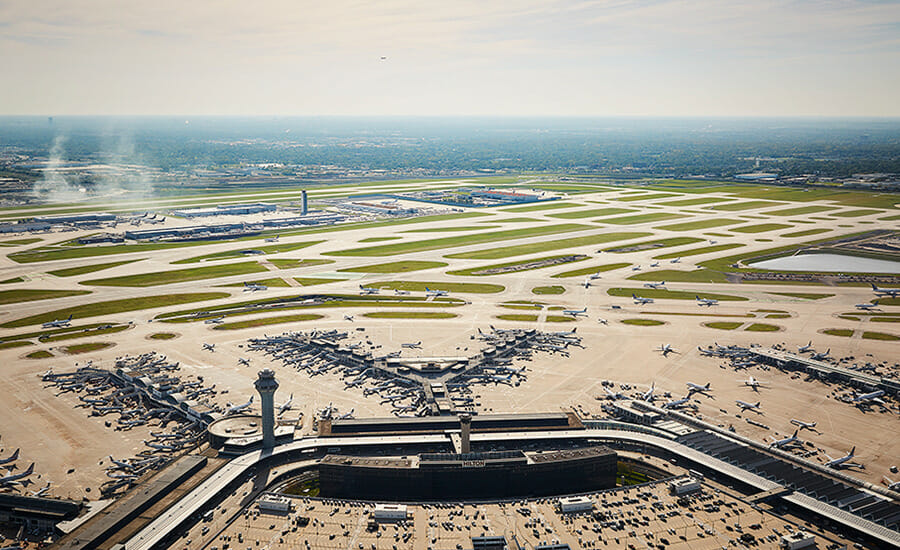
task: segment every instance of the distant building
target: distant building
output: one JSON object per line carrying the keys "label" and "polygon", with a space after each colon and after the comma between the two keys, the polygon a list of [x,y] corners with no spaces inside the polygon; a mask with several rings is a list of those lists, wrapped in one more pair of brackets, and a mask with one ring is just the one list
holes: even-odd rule
{"label": "distant building", "polygon": [[774,181],[778,178],[778,174],[774,173],[754,172],[752,173],[738,174],[733,177],[738,180],[749,181]]}
{"label": "distant building", "polygon": [[215,208],[204,208],[177,210],[171,212],[172,214],[178,216],[186,218],[204,217],[226,215],[246,215],[276,211],[277,206],[273,204],[263,203],[254,203],[252,204],[243,204],[216,206]]}
{"label": "distant building", "polygon": [[580,513],[590,511],[593,509],[593,502],[591,498],[584,496],[576,496],[572,497],[568,497],[560,498],[558,502],[561,513]]}
{"label": "distant building", "polygon": [[290,498],[280,495],[270,493],[266,493],[258,500],[258,507],[260,512],[264,512],[282,514],[289,513],[292,508],[292,503]]}
{"label": "distant building", "polygon": [[814,536],[804,531],[800,530],[786,534],[781,537],[781,547],[789,550],[793,550],[811,547],[815,546],[816,542]]}
{"label": "distant building", "polygon": [[701,485],[698,480],[691,478],[679,478],[669,482],[669,490],[675,495],[679,496],[693,493],[701,490]]}
{"label": "distant building", "polygon": [[408,510],[406,505],[402,504],[376,504],[372,517],[377,521],[388,521],[405,520],[408,516]]}

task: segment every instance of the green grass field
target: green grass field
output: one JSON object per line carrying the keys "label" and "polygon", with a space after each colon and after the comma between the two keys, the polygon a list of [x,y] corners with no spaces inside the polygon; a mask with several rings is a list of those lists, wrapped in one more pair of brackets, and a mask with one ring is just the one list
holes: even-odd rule
{"label": "green grass field", "polygon": [[39,350],[29,353],[25,357],[29,359],[41,359],[53,357],[54,355],[50,352],[46,350]]}
{"label": "green grass field", "polygon": [[0,291],[0,305],[51,299],[90,294],[92,291],[64,290],[36,289],[16,289],[14,290],[8,290]]}
{"label": "green grass field", "polygon": [[158,295],[98,302],[43,313],[5,322],[0,327],[7,328],[15,328],[38,324],[58,319],[63,319],[71,315],[73,319],[79,319],[101,315],[105,315],[165,307],[194,302],[226,298],[231,295],[225,292],[208,292],[204,293],[193,293]]}
{"label": "green grass field", "polygon": [[0,349],[8,349],[12,348],[29,346],[34,345],[33,342],[26,340],[15,340],[11,341],[6,341],[0,342]]}
{"label": "green grass field", "polygon": [[857,217],[870,215],[874,214],[885,213],[879,210],[865,209],[859,209],[857,210],[850,210],[846,211],[836,212],[829,213],[830,216],[839,217]]}
{"label": "green grass field", "polygon": [[650,272],[639,273],[628,278],[631,280],[646,281],[656,281],[663,280],[671,282],[721,283],[729,282],[723,273],[709,269],[702,269],[687,271],[673,270],[669,269],[655,270]]}
{"label": "green grass field", "polygon": [[530,314],[501,314],[494,317],[498,318],[497,319],[509,321],[526,322],[534,322],[538,320],[538,315]]}
{"label": "green grass field", "polygon": [[459,283],[437,282],[403,281],[389,281],[376,283],[380,289],[426,292],[426,287],[432,290],[444,290],[453,293],[490,294],[502,292],[506,287],[497,284],[479,283]]}
{"label": "green grass field", "polygon": [[754,332],[776,332],[781,329],[778,326],[764,323],[753,323],[744,329],[745,331]]}
{"label": "green grass field", "polygon": [[226,287],[242,287],[248,283],[267,286],[266,287],[280,288],[292,286],[281,278],[275,278],[269,278],[228,284],[219,286]]}
{"label": "green grass field", "polygon": [[635,212],[638,210],[627,208],[621,208],[609,207],[607,208],[603,208],[573,211],[549,214],[546,216],[563,219],[575,219],[599,216],[607,216]]}
{"label": "green grass field", "polygon": [[728,219],[721,219],[718,218],[714,219],[701,220],[660,226],[655,228],[656,229],[674,231],[685,231],[705,229],[727,225],[737,224],[742,222],[738,220]]}
{"label": "green grass field", "polygon": [[706,198],[700,197],[701,198],[696,198],[672,201],[661,203],[660,204],[667,206],[673,206],[680,207],[693,206],[703,204],[716,203],[736,200],[732,198],[710,197]]}
{"label": "green grass field", "polygon": [[499,247],[476,251],[444,255],[445,258],[460,259],[499,259],[521,255],[532,254],[585,246],[592,246],[617,241],[644,237],[651,234],[646,232],[620,232],[616,233],[604,233],[580,237],[543,241],[515,246]]}
{"label": "green grass field", "polygon": [[231,330],[264,326],[321,319],[324,315],[314,314],[298,314],[291,315],[267,317],[233,322],[223,323],[214,326],[213,330]]}
{"label": "green grass field", "polygon": [[516,213],[527,212],[535,212],[549,209],[566,208],[578,207],[583,205],[578,203],[558,201],[552,201],[533,205],[498,209],[502,212],[512,212]]}
{"label": "green grass field", "polygon": [[42,241],[42,238],[21,238],[19,239],[14,239],[10,240],[0,241],[0,246],[8,246],[12,247],[17,246],[22,246]]}
{"label": "green grass field", "polygon": [[725,244],[708,246],[694,249],[689,249],[684,251],[668,253],[652,257],[654,259],[658,260],[665,259],[670,259],[710,253],[742,247],[747,245],[740,243],[734,243],[730,244]]}
{"label": "green grass field", "polygon": [[807,293],[785,292],[770,292],[770,294],[778,295],[782,296],[798,298],[809,300],[815,300],[833,297],[836,294],[826,293]]}
{"label": "green grass field", "polygon": [[266,255],[295,251],[325,242],[321,240],[296,243],[282,243],[257,247],[236,249],[193,257],[172,262],[174,264],[178,264],[195,263],[205,261],[212,261],[226,259],[248,257],[247,251],[259,251]]}
{"label": "green grass field", "polygon": [[895,341],[900,340],[900,336],[897,336],[892,334],[877,332],[869,331],[865,331],[861,334],[863,339],[868,339],[890,341]]}
{"label": "green grass field", "polygon": [[363,314],[363,317],[375,319],[446,319],[458,317],[455,313],[441,312],[417,311],[382,311],[378,312],[368,312]]}
{"label": "green grass field", "polygon": [[739,327],[743,324],[742,322],[722,321],[716,321],[714,322],[709,322],[703,323],[703,326],[716,329],[723,330],[733,330]]}
{"label": "green grass field", "polygon": [[640,326],[655,326],[664,325],[666,322],[654,319],[638,318],[634,318],[630,319],[625,319],[620,322],[627,325]]}
{"label": "green grass field", "polygon": [[[580,262],[589,258],[584,257],[552,264],[540,265],[535,264],[538,262],[550,261],[572,257],[572,255],[557,255],[547,257],[516,261],[499,264],[495,264],[477,267],[461,270],[448,271],[447,273],[451,275],[468,276],[496,276],[538,269],[544,269],[570,263]],[[497,270],[499,269],[509,269],[503,273],[485,273],[489,270]]]}
{"label": "green grass field", "polygon": [[267,261],[279,269],[289,269],[309,267],[334,263],[334,260],[322,259],[295,259],[284,258],[280,259],[268,259]]}
{"label": "green grass field", "polygon": [[293,279],[297,282],[302,286],[312,286],[336,282],[342,281],[343,279],[326,278],[304,277],[294,277]]}
{"label": "green grass field", "polygon": [[70,268],[49,271],[46,273],[59,277],[68,277],[81,275],[111,268],[139,261],[141,259],[137,259],[133,260],[130,260],[82,266]]}
{"label": "green grass field", "polygon": [[24,282],[24,279],[21,277],[16,277],[8,279],[1,281],[0,280],[0,284],[12,284],[17,283]]}
{"label": "green grass field", "polygon": [[815,228],[817,229],[812,229],[794,232],[786,233],[779,235],[782,237],[790,238],[794,238],[814,235],[832,231],[832,229],[828,228]]}
{"label": "green grass field", "polygon": [[623,247],[621,246],[610,247],[603,249],[603,252],[616,253],[628,253],[633,251],[661,249],[662,248],[692,244],[705,240],[694,237],[671,237],[673,238],[660,239],[630,244]]}
{"label": "green grass field", "polygon": [[60,348],[64,353],[72,355],[77,354],[88,353],[105,349],[114,345],[113,343],[103,342],[87,342],[89,343],[74,344],[67,346],[63,346]]}
{"label": "green grass field", "polygon": [[562,323],[567,322],[574,322],[578,321],[574,317],[558,315],[547,315],[545,319],[547,323],[548,322]]}
{"label": "green grass field", "polygon": [[269,271],[256,261],[227,264],[158,272],[145,273],[84,281],[80,284],[99,286],[146,287],[218,278],[237,275],[242,275]]}
{"label": "green grass field", "polygon": [[448,263],[436,261],[399,261],[363,266],[339,269],[338,272],[371,273],[380,273],[384,274],[391,273],[400,273],[445,267],[449,265]]}
{"label": "green grass field", "polygon": [[589,226],[578,224],[560,224],[546,226],[532,227],[510,230],[463,235],[428,240],[398,243],[395,244],[349,249],[323,253],[326,255],[339,256],[386,256],[416,252],[502,241],[548,235],[590,229]]}
{"label": "green grass field", "polygon": [[149,338],[155,340],[168,340],[176,338],[177,334],[169,332],[159,332],[150,335]]}
{"label": "green grass field", "polygon": [[810,206],[804,206],[770,211],[762,212],[763,214],[771,216],[796,216],[833,210],[840,208],[836,206],[808,205]]}
{"label": "green grass field", "polygon": [[551,276],[553,278],[563,278],[579,276],[584,276],[623,268],[631,266],[631,263],[624,262],[618,263],[598,265],[558,273]]}
{"label": "green grass field", "polygon": [[709,207],[708,208],[713,210],[728,211],[738,211],[752,209],[757,209],[767,207],[772,207],[784,205],[785,203],[781,202],[761,201],[739,201],[730,203],[717,205]]}
{"label": "green grass field", "polygon": [[357,242],[363,243],[380,242],[384,241],[397,240],[403,238],[399,236],[387,236],[385,237],[373,237],[361,239]]}
{"label": "green grass field", "polygon": [[532,291],[533,294],[542,295],[559,295],[565,293],[565,288],[561,286],[557,285],[552,285],[550,286],[541,286],[533,288]]}
{"label": "green grass field", "polygon": [[50,342],[96,336],[107,334],[111,334],[127,330],[133,326],[126,324],[120,324],[111,326],[101,325],[95,328],[84,329],[79,331],[71,331],[49,335],[49,334],[42,335],[37,339],[41,342]]}
{"label": "green grass field", "polygon": [[713,299],[721,301],[747,301],[748,299],[744,297],[731,295],[705,292],[700,293],[696,292],[678,291],[662,289],[613,287],[607,290],[607,294],[611,296],[622,297],[630,297],[634,294],[641,297],[659,299],[695,300],[696,296],[703,298]]}
{"label": "green grass field", "polygon": [[647,223],[672,219],[684,218],[689,216],[679,214],[660,212],[655,213],[643,214],[612,218],[605,218],[601,220],[604,223],[620,225],[627,225]]}
{"label": "green grass field", "polygon": [[792,225],[775,223],[767,223],[763,224],[759,224],[739,227],[729,229],[729,231],[749,234],[765,232],[776,230],[787,229],[793,227]]}
{"label": "green grass field", "polygon": [[616,201],[623,202],[631,202],[649,200],[655,200],[666,199],[679,196],[681,195],[670,193],[647,193],[640,195],[635,195],[624,197],[619,197]]}
{"label": "green grass field", "polygon": [[851,337],[855,331],[852,329],[841,329],[833,328],[829,329],[822,330],[822,333],[828,335],[842,337]]}
{"label": "green grass field", "polygon": [[[489,229],[494,229],[500,227],[499,225],[483,225],[479,226],[455,226],[441,227],[407,230],[402,233],[421,233],[444,232],[452,232],[475,231]],[[401,237],[387,237],[379,239],[398,239]],[[358,242],[367,242],[371,239],[363,239]]]}

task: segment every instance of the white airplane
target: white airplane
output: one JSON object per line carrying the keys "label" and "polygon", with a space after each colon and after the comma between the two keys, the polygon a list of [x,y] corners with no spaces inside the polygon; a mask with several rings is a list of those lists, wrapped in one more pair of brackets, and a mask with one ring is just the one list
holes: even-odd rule
{"label": "white airplane", "polygon": [[854,467],[859,468],[865,468],[862,464],[850,462],[854,457],[855,453],[855,445],[846,455],[837,458],[833,458],[826,454],[825,456],[829,459],[824,465],[828,467],[837,469]]}
{"label": "white airplane", "polygon": [[363,285],[359,285],[360,292],[364,295],[377,294],[380,292],[380,288],[371,287],[367,287]]}
{"label": "white airplane", "polygon": [[871,402],[883,405],[884,401],[879,398],[885,395],[885,391],[881,390],[877,390],[863,395],[854,396],[850,403],[869,403]]}
{"label": "white airplane", "polygon": [[671,353],[675,352],[675,351],[671,346],[670,344],[663,344],[654,350],[662,353],[665,358],[669,353]]}
{"label": "white airplane", "polygon": [[690,402],[690,396],[688,395],[683,398],[673,401],[671,400],[662,405],[662,408],[667,409],[675,409],[680,408],[686,405]]}
{"label": "white airplane", "polygon": [[332,405],[334,404],[331,401],[328,406],[318,411],[319,418],[324,420],[331,419],[333,415],[338,409]]}
{"label": "white airplane", "polygon": [[238,363],[245,366],[249,366],[250,362],[250,360],[245,358],[239,358],[238,361]]}
{"label": "white airplane", "polygon": [[154,442],[144,441],[144,444],[149,447],[158,450],[173,452],[171,451],[176,451],[180,448],[178,446],[165,444],[156,443]]}
{"label": "white airplane", "polygon": [[215,350],[215,344],[203,343],[202,349],[205,350],[209,350],[207,351],[214,352]]}
{"label": "white airplane", "polygon": [[897,492],[900,492],[900,482],[895,482],[883,475],[882,483],[886,485],[889,490]]}
{"label": "white airplane", "polygon": [[646,283],[643,285],[645,288],[656,289],[665,289],[665,281],[662,281],[658,283]]}
{"label": "white airplane", "polygon": [[585,279],[581,286],[582,286],[587,289],[588,288],[591,286],[591,280],[592,279],[588,278],[586,279]]}
{"label": "white airplane", "polygon": [[652,402],[654,400],[655,382],[652,382],[649,390],[641,394],[641,399],[644,401],[648,401]]}
{"label": "white airplane", "polygon": [[563,310],[563,315],[566,315],[576,317],[587,314],[587,309],[586,307],[581,310],[573,310],[571,309],[567,310]]}
{"label": "white airplane", "polygon": [[634,304],[639,305],[654,303],[654,300],[651,298],[647,298],[639,297],[634,294],[632,294]]}
{"label": "white airplane", "polygon": [[709,243],[712,245],[716,244],[718,242],[715,240],[709,240]]}
{"label": "white airplane", "polygon": [[346,413],[342,414],[337,417],[337,420],[348,419],[350,419],[354,418],[354,409],[350,408],[352,409]]}
{"label": "white airplane", "polygon": [[678,257],[671,260],[670,259],[670,263],[680,263],[681,258],[679,257]]}
{"label": "white airplane", "polygon": [[621,393],[610,390],[604,387],[603,389],[606,395],[606,398],[612,400],[625,399],[628,397]]}
{"label": "white airplane", "polygon": [[755,392],[756,389],[763,386],[763,383],[756,379],[752,375],[746,380],[742,381],[744,385],[753,388]]}
{"label": "white airplane", "polygon": [[68,327],[70,324],[73,315],[69,315],[69,317],[65,319],[59,319],[48,322],[42,323],[42,328],[55,328]]}
{"label": "white airplane", "polygon": [[393,292],[395,292],[395,295],[409,295],[410,293],[409,291],[398,289],[397,289]]}
{"label": "white airplane", "polygon": [[700,298],[699,296],[695,296],[696,299],[698,303],[698,305],[703,306],[711,306],[718,305],[719,301],[714,299]]}
{"label": "white airplane", "polygon": [[240,413],[250,408],[253,402],[254,395],[251,395],[250,399],[245,403],[238,405],[234,405],[230,403],[227,404],[227,408],[225,414],[230,415]]}
{"label": "white airplane", "polygon": [[51,482],[48,481],[46,486],[40,489],[33,491],[30,492],[30,496],[35,497],[42,497],[48,492],[50,488]]}
{"label": "white airplane", "polygon": [[825,351],[827,352],[819,353],[813,353],[810,359],[815,360],[820,360],[829,357],[830,353],[830,348]]}
{"label": "white airplane", "polygon": [[401,347],[407,349],[421,349],[421,345],[422,343],[420,340],[419,342],[409,343],[403,343],[402,342]]}
{"label": "white airplane", "polygon": [[279,237],[277,234],[276,236],[264,239],[264,242],[275,243],[273,242],[278,242],[279,238]]}
{"label": "white airplane", "polygon": [[15,469],[15,465],[13,464],[18,458],[20,449],[16,449],[12,455],[8,458],[0,460],[0,466],[10,464],[12,465],[5,468],[9,471]]}
{"label": "white airplane", "polygon": [[262,291],[267,290],[267,286],[262,284],[249,282],[245,282],[243,290],[246,291]]}
{"label": "white airplane", "polygon": [[449,291],[439,290],[433,290],[426,287],[426,296],[447,296],[449,295]]}
{"label": "white airplane", "polygon": [[652,268],[657,267],[659,266],[659,262],[657,261],[653,262],[652,262],[648,265]]}
{"label": "white airplane", "polygon": [[900,288],[881,288],[872,283],[872,289],[874,293],[878,296],[883,296],[896,297],[900,296]]}
{"label": "white airplane", "polygon": [[204,321],[204,324],[220,324],[224,322],[225,315],[214,318],[208,319]]}
{"label": "white airplane", "polygon": [[798,353],[804,353],[810,351],[812,351],[812,342],[810,341],[807,345],[803,346],[798,346]]}
{"label": "white airplane", "polygon": [[805,429],[814,430],[818,422],[806,422],[799,420],[795,419],[791,419],[790,422],[795,425],[799,427],[799,429]]}
{"label": "white airplane", "polygon": [[794,435],[781,439],[773,439],[769,446],[779,448],[793,444],[798,444],[802,442],[798,436],[799,428],[792,434]]}
{"label": "white airplane", "polygon": [[874,309],[878,307],[878,300],[876,300],[872,303],[867,303],[855,304],[855,308],[859,310],[863,310],[868,311]]}
{"label": "white airplane", "polygon": [[635,265],[637,266],[632,267],[632,271],[639,271],[641,270],[641,266],[639,265]]}
{"label": "white airplane", "polygon": [[598,318],[598,322],[604,325],[608,325],[608,321],[607,320],[602,318]]}
{"label": "white airplane", "polygon": [[288,401],[278,407],[278,411],[277,415],[280,417],[286,412],[291,409],[292,405],[293,398],[293,394],[291,393]]}
{"label": "white airplane", "polygon": [[353,315],[345,314],[343,318],[344,320],[351,321],[351,323],[354,319],[354,317]]}
{"label": "white airplane", "polygon": [[697,393],[703,393],[707,392],[711,390],[711,383],[707,382],[705,385],[701,385],[690,382],[686,383],[690,394]]}
{"label": "white airplane", "polygon": [[750,403],[740,400],[736,400],[736,404],[740,407],[742,411],[747,410],[758,410],[762,404],[759,402],[754,403]]}
{"label": "white airplane", "polygon": [[27,480],[23,481],[18,481],[23,480],[29,476],[33,473],[34,463],[32,463],[26,470],[18,474],[15,474],[3,477],[0,477],[0,486],[6,486],[8,487],[13,485],[20,484],[25,485],[29,483]]}
{"label": "white airplane", "polygon": [[601,279],[600,271],[599,271],[595,274],[593,274],[588,277],[590,280]]}
{"label": "white airplane", "polygon": [[116,466],[121,469],[127,470],[131,471],[134,467],[129,463],[124,461],[120,461],[115,459],[110,455],[108,457],[112,463]]}

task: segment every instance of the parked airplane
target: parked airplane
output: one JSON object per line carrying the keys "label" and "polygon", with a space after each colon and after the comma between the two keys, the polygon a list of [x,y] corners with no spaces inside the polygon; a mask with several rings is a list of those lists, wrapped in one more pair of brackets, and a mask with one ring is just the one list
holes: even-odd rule
{"label": "parked airplane", "polygon": [[587,309],[586,307],[581,310],[575,310],[569,309],[562,312],[565,315],[577,317],[581,315],[586,315]]}
{"label": "parked airplane", "polygon": [[603,389],[606,395],[606,398],[612,400],[625,399],[628,397],[621,393],[610,390],[604,387]]}
{"label": "parked airplane", "polygon": [[851,402],[856,404],[869,403],[875,403],[883,405],[884,401],[879,398],[885,395],[885,390],[879,390],[865,394],[854,396]]}
{"label": "parked airplane", "polygon": [[377,294],[381,291],[380,290],[379,288],[371,287],[367,287],[363,285],[359,285],[359,287],[361,294],[367,295],[372,294]]}
{"label": "parked airplane", "polygon": [[679,257],[678,257],[671,260],[670,259],[670,263],[680,263],[681,258]]}
{"label": "parked airplane", "polygon": [[643,285],[645,288],[656,289],[665,289],[665,281],[662,281],[658,283],[646,283]]}
{"label": "parked airplane", "polygon": [[707,382],[705,385],[701,385],[690,382],[686,383],[690,394],[697,393],[703,393],[707,392],[711,390],[711,383]]}
{"label": "parked airplane", "polygon": [[178,446],[166,444],[162,444],[148,441],[144,441],[144,444],[149,447],[157,450],[168,451],[170,452],[178,450],[180,448]]}
{"label": "parked airplane", "polygon": [[249,366],[250,362],[249,359],[243,358],[239,358],[238,361],[238,363],[245,366]]}
{"label": "parked airplane", "polygon": [[799,429],[805,429],[814,430],[818,422],[806,422],[795,419],[791,419],[790,422],[795,425],[799,427]]}
{"label": "parked airplane", "polygon": [[0,466],[11,464],[11,466],[6,466],[6,469],[10,471],[16,468],[13,463],[18,459],[20,449],[16,449],[12,455],[8,458],[4,459],[0,459]]}
{"label": "parked airplane", "polygon": [[59,319],[52,321],[43,323],[41,328],[55,328],[68,327],[72,319],[72,315],[69,315],[69,317],[65,319]]}
{"label": "parked airplane", "polygon": [[872,286],[873,292],[878,296],[883,296],[896,297],[900,296],[900,288],[881,288],[877,286],[873,283]]}
{"label": "parked airplane", "polygon": [[652,382],[649,390],[641,394],[641,399],[644,401],[648,401],[652,402],[654,400],[655,382]]}
{"label": "parked airplane", "polygon": [[608,321],[607,320],[602,318],[598,318],[598,322],[604,325],[608,325]]}
{"label": "parked airplane", "polygon": [[759,410],[761,403],[759,402],[753,403],[749,403],[741,400],[736,400],[736,404],[743,410]]}
{"label": "parked airplane", "polygon": [[219,324],[224,322],[225,315],[214,318],[208,319],[203,322],[206,324]]}
{"label": "parked airplane", "polygon": [[675,409],[680,408],[690,403],[690,395],[683,398],[673,401],[671,400],[662,405],[662,408],[667,409]]}
{"label": "parked airplane", "polygon": [[426,296],[447,296],[449,295],[449,291],[439,290],[433,290],[426,287]]}
{"label": "parked airplane", "polygon": [[804,353],[813,350],[812,346],[812,342],[810,341],[807,345],[803,346],[798,346],[798,353]]}
{"label": "parked airplane", "polygon": [[277,413],[279,417],[286,412],[291,409],[292,406],[293,396],[292,392],[289,397],[288,401],[278,407],[278,413]]}
{"label": "parked airplane", "polygon": [[854,467],[859,468],[865,468],[862,464],[850,462],[854,457],[855,453],[855,445],[846,455],[837,458],[833,458],[826,454],[828,460],[824,465],[828,467],[837,469]]}
{"label": "parked airplane", "polygon": [[120,461],[115,459],[110,455],[108,457],[113,464],[120,469],[131,471],[134,467],[129,463],[124,461]]}
{"label": "parked airplane", "polygon": [[639,265],[634,265],[636,266],[632,267],[632,271],[637,271],[641,270],[641,266]]}
{"label": "parked airplane", "polygon": [[671,346],[670,344],[663,344],[654,350],[662,353],[665,358],[669,353],[671,353],[675,352],[675,351]]}
{"label": "parked airplane", "polygon": [[598,273],[589,276],[588,278],[591,280],[599,279],[601,278],[600,271],[596,272]]}
{"label": "parked airplane", "polygon": [[[31,482],[25,479],[33,473],[34,463],[32,463],[26,470],[18,474],[9,475],[4,477],[0,477],[0,486],[5,486],[7,487],[18,484],[26,485]],[[18,481],[23,480],[25,481]]]}
{"label": "parked airplane", "polygon": [[657,261],[653,262],[652,262],[648,265],[652,268],[657,267],[659,266],[659,262]]}
{"label": "parked airplane", "polygon": [[51,484],[52,483],[48,481],[46,486],[40,489],[33,491],[30,492],[30,496],[35,497],[43,497],[49,490]]}
{"label": "parked airplane", "polygon": [[585,279],[581,286],[585,286],[583,287],[587,289],[591,286],[591,280],[592,279],[588,278],[586,279]]}
{"label": "parked airplane", "polygon": [[347,413],[342,414],[337,417],[337,420],[347,419],[351,419],[354,418],[354,409],[351,408]]}
{"label": "parked airplane", "polygon": [[878,307],[878,300],[876,300],[872,303],[864,303],[856,304],[854,307],[859,310],[864,310],[868,311],[874,309]]}
{"label": "parked airplane", "polygon": [[354,317],[353,315],[345,314],[343,317],[344,320],[351,321],[351,323],[354,319]]}
{"label": "parked airplane", "polygon": [[895,482],[883,475],[882,483],[886,485],[889,490],[897,492],[900,492],[900,482]]}
{"label": "parked airplane", "polygon": [[777,440],[773,438],[773,442],[770,443],[770,447],[782,448],[782,447],[794,444],[799,444],[802,442],[798,436],[799,428],[792,434],[794,435],[781,439]]}
{"label": "parked airplane", "polygon": [[744,385],[753,388],[755,392],[758,388],[763,386],[763,383],[756,379],[752,375],[746,380],[742,381]]}
{"label": "parked airplane", "polygon": [[409,343],[402,343],[401,346],[402,348],[411,349],[421,349],[421,345],[422,343],[420,340],[419,342]]}
{"label": "parked airplane", "polygon": [[215,351],[215,344],[203,343],[202,350],[207,350],[213,352]]}
{"label": "parked airplane", "polygon": [[830,348],[825,351],[827,352],[819,353],[813,353],[810,359],[815,360],[820,360],[829,357],[830,353]]}
{"label": "parked airplane", "polygon": [[254,395],[251,395],[250,399],[245,403],[238,405],[234,405],[230,403],[227,404],[227,408],[225,412],[226,415],[237,414],[242,412],[250,408],[253,402]]}
{"label": "parked airplane", "polygon": [[639,297],[634,294],[632,294],[634,304],[639,305],[654,303],[654,300],[651,298],[647,298]]}
{"label": "parked airplane", "polygon": [[718,305],[719,301],[715,299],[700,298],[699,296],[695,296],[696,299],[698,303],[698,305],[703,306],[711,306]]}
{"label": "parked airplane", "polygon": [[267,290],[267,286],[262,284],[249,282],[245,282],[243,290],[246,291],[262,291]]}

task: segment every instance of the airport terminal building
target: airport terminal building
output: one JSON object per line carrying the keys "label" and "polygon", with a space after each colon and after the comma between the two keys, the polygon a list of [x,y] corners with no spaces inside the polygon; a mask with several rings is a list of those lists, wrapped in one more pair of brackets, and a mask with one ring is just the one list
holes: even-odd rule
{"label": "airport terminal building", "polygon": [[505,451],[461,454],[439,453],[397,457],[367,457],[328,455],[321,460],[319,467],[321,496],[328,498],[407,501],[455,499],[490,499],[567,494],[614,487],[617,467],[617,454],[606,447],[595,446],[574,449],[544,452]]}

